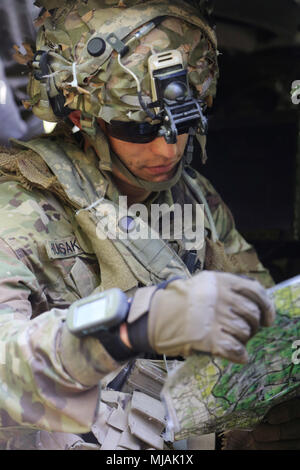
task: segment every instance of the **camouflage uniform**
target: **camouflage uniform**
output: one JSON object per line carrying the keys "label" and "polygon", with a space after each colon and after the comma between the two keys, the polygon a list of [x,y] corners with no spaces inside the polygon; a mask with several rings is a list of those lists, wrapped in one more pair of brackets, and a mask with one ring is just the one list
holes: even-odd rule
{"label": "camouflage uniform", "polygon": [[[0,283],[1,337],[1,437],[3,443],[15,435],[20,426],[32,433],[32,428],[69,433],[83,433],[89,431],[94,419],[98,401],[98,383],[101,378],[118,366],[95,338],[81,340],[66,334],[61,343],[62,327],[69,306],[75,301],[92,293],[100,283],[101,269],[91,246],[74,219],[74,213],[67,204],[49,191],[35,189],[27,190],[16,181],[3,181],[1,185],[1,219],[5,222],[0,231],[1,243]],[[201,187],[210,208],[220,240],[223,244],[230,261],[236,270],[257,278],[267,286],[272,280],[259,262],[253,249],[236,230],[231,213],[211,184],[202,176],[197,173],[197,184]],[[170,205],[174,202],[185,203],[195,202],[195,197],[181,180],[173,189],[159,193],[156,200]],[[197,270],[211,268],[212,258],[210,225],[206,219],[207,234],[206,249],[198,257]],[[32,152],[27,150],[27,159]]]}

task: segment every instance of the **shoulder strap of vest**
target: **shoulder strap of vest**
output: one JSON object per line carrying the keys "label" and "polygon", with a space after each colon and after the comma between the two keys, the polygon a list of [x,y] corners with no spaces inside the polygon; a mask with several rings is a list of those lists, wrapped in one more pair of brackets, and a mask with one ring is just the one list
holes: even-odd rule
{"label": "shoulder strap of vest", "polygon": [[210,225],[212,237],[213,242],[217,242],[219,238],[212,214],[209,207],[208,203],[201,189],[200,185],[196,183],[196,180],[189,175],[186,171],[187,170],[183,170],[183,178],[185,182],[189,188],[196,198],[198,202],[204,205],[205,211]]}

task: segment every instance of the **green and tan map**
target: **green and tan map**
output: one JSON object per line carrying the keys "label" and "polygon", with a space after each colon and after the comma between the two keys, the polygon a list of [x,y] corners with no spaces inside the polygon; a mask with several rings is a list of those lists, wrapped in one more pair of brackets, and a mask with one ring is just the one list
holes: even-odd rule
{"label": "green and tan map", "polygon": [[249,354],[249,362],[245,365],[239,365],[205,354],[200,354],[192,356],[169,374],[162,392],[162,398],[166,405],[168,418],[167,433],[177,440],[193,435],[199,435],[233,429],[251,430],[261,421],[269,409],[279,403],[300,394],[300,276],[295,277],[268,290],[275,301],[277,315],[274,324],[270,327],[261,329],[247,344],[247,350]]}

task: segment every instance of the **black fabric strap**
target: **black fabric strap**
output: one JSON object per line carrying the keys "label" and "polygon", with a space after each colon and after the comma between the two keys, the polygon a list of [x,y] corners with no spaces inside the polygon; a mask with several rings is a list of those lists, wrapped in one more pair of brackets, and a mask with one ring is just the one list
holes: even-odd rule
{"label": "black fabric strap", "polygon": [[134,322],[130,324],[127,324],[128,337],[134,351],[138,353],[142,352],[145,353],[155,354],[155,351],[151,347],[148,338],[148,326],[147,328],[148,320],[148,312],[144,314],[144,315]]}
{"label": "black fabric strap", "polygon": [[197,263],[197,251],[195,250],[190,250],[185,253],[182,259],[191,274],[193,274],[195,270]]}
{"label": "black fabric strap", "polygon": [[120,327],[113,330],[109,331],[102,330],[92,335],[98,338],[102,345],[107,351],[115,360],[121,362],[137,356],[136,352],[132,349],[127,347],[123,342],[120,337]]}

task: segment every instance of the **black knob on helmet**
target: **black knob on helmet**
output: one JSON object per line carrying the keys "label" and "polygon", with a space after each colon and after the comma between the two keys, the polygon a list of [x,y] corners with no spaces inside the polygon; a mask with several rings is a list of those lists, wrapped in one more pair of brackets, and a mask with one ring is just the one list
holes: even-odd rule
{"label": "black knob on helmet", "polygon": [[93,38],[89,41],[87,46],[87,50],[90,55],[94,57],[98,57],[102,55],[105,51],[106,47],[106,43],[105,42],[102,38],[98,37],[94,37],[96,38]]}

